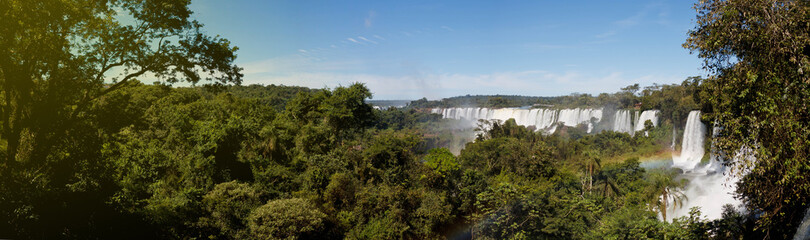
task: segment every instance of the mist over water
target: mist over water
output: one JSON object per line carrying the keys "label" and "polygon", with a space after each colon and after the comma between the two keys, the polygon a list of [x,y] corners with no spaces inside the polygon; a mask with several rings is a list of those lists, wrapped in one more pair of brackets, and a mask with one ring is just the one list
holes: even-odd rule
{"label": "mist over water", "polygon": [[[684,131],[681,154],[677,155],[673,154],[673,163],[672,167],[681,169],[685,172],[680,176],[690,181],[683,192],[686,197],[682,207],[668,210],[668,216],[678,217],[688,216],[691,207],[700,207],[702,215],[710,219],[718,219],[722,217],[723,205],[730,204],[739,209],[742,207],[740,201],[734,198],[735,185],[738,179],[727,172],[721,158],[712,152],[708,163],[700,165],[705,153],[704,145],[706,133],[706,126],[700,120],[701,111],[693,111],[689,114]],[[716,137],[720,128],[714,127],[712,136]]]}
{"label": "mist over water", "polygon": [[[711,219],[721,218],[723,205],[730,204],[741,210],[741,202],[734,198],[735,185],[738,179],[728,174],[720,156],[710,154],[709,163],[701,163],[706,153],[704,145],[707,133],[705,124],[700,121],[701,111],[691,111],[688,116],[683,134],[680,153],[673,153],[672,159],[643,164],[653,168],[663,167],[681,169],[684,173],[677,177],[686,179],[690,182],[683,191],[686,198],[682,203],[682,207],[668,209],[668,216],[677,217],[688,216],[691,207],[700,207],[702,216]],[[644,129],[644,124],[648,119],[656,128],[659,124],[660,110],[635,111],[631,110],[615,110],[611,116],[609,111],[605,120],[604,109],[591,109],[585,108],[563,109],[485,108],[437,108],[431,109],[432,113],[441,114],[443,118],[466,120],[463,127],[470,128],[477,127],[477,120],[496,120],[505,121],[509,119],[514,119],[518,125],[533,126],[538,131],[542,131],[547,134],[553,134],[559,125],[572,127],[581,124],[587,124],[589,134],[595,129],[629,133],[633,134]],[[713,131],[713,136],[717,135],[719,128],[715,127]],[[675,140],[673,135],[673,149]]]}

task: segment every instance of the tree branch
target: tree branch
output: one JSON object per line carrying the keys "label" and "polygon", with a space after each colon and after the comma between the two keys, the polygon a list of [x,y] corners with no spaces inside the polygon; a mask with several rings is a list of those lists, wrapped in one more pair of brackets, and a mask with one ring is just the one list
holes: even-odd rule
{"label": "tree branch", "polygon": [[143,68],[137,72],[129,74],[120,81],[116,83],[92,97],[86,99],[79,103],[76,109],[74,110],[69,119],[71,121],[82,111],[89,105],[89,103],[117,89],[123,86],[133,78],[137,77],[153,69],[148,66]]}

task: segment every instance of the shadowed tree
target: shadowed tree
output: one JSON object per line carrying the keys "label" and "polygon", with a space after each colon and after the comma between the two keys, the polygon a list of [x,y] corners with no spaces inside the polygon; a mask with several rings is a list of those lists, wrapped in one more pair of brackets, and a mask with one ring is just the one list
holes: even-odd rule
{"label": "shadowed tree", "polygon": [[[758,225],[769,235],[775,238],[789,238],[802,218],[802,214],[810,197],[810,149],[808,145],[810,132],[810,88],[810,1],[755,0],[749,1],[735,0],[706,0],[696,4],[697,16],[695,29],[691,30],[684,46],[694,52],[704,60],[704,68],[717,75],[706,80],[703,85],[712,106],[712,113],[706,116],[717,120],[723,128],[715,144],[720,150],[729,154],[739,151],[749,156],[730,159],[737,175],[742,175],[738,190],[745,205],[759,216]],[[740,149],[750,149],[755,151],[740,151]]]}
{"label": "shadowed tree", "polygon": [[[241,83],[240,68],[233,65],[235,48],[226,39],[208,36],[201,31],[202,24],[190,19],[189,1],[123,0],[55,0],[15,1],[0,1],[0,77],[0,113],[3,159],[0,163],[0,191],[16,193],[0,199],[0,214],[4,216],[0,232],[27,232],[23,224],[41,225],[30,221],[45,221],[48,217],[41,214],[59,214],[38,205],[60,206],[60,204],[35,199],[60,199],[63,192],[86,190],[74,184],[92,174],[75,172],[83,166],[102,167],[103,163],[87,163],[96,159],[92,153],[99,143],[84,143],[79,137],[93,137],[87,122],[93,104],[137,78],[149,77],[163,83],[214,81],[216,84]],[[38,227],[36,234],[76,234],[58,222]],[[76,158],[77,148],[88,154]]]}

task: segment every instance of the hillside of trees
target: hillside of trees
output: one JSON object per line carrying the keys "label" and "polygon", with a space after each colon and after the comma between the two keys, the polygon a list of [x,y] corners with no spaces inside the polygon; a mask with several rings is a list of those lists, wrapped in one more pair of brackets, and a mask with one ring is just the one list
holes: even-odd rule
{"label": "hillside of trees", "polygon": [[[4,196],[0,209],[8,218],[0,231],[13,238],[107,238],[125,236],[135,238],[217,238],[221,239],[270,238],[347,238],[358,239],[407,238],[431,239],[467,235],[483,238],[513,238],[523,236],[546,238],[662,237],[692,239],[697,233],[684,230],[695,228],[741,232],[746,221],[730,208],[728,219],[710,222],[701,220],[697,215],[667,223],[655,217],[667,205],[659,200],[662,194],[675,194],[684,183],[673,180],[673,171],[645,171],[636,159],[607,163],[602,160],[650,145],[669,129],[655,128],[648,137],[609,132],[588,136],[582,129],[570,128],[563,134],[544,136],[512,122],[495,123],[457,156],[449,152],[435,130],[453,122],[422,111],[393,109],[375,110],[363,101],[372,95],[361,83],[329,90],[305,89],[286,101],[279,112],[271,99],[292,89],[280,86],[259,87],[264,94],[245,94],[244,87],[217,91],[204,88],[175,88],[131,82],[95,103],[68,140],[82,144],[63,145],[40,167],[54,169],[33,179],[37,184],[13,190],[18,194]],[[7,189],[29,178],[34,169],[7,174],[1,181]]]}

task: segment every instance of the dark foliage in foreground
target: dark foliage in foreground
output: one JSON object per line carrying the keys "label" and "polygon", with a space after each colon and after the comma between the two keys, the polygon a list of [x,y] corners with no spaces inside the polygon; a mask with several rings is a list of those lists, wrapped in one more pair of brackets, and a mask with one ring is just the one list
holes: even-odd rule
{"label": "dark foliage in foreground", "polygon": [[[131,83],[95,104],[70,139],[87,144],[66,145],[52,157],[81,157],[71,165],[52,165],[60,172],[41,176],[42,180],[63,178],[64,185],[54,185],[49,190],[19,188],[14,198],[4,197],[1,212],[16,217],[3,220],[3,237],[26,238],[52,237],[59,238],[217,238],[234,239],[257,238],[349,238],[356,239],[409,238],[430,239],[469,234],[477,238],[633,238],[692,237],[682,229],[693,225],[718,232],[739,234],[742,229],[732,217],[713,224],[694,217],[667,223],[659,221],[656,214],[668,206],[652,203],[661,196],[661,188],[675,186],[667,172],[645,171],[634,158],[617,162],[602,161],[621,152],[633,152],[666,137],[664,128],[654,129],[648,137],[609,132],[587,136],[574,127],[547,137],[509,121],[491,123],[490,129],[456,156],[444,148],[434,148],[448,142],[434,134],[453,122],[419,110],[374,110],[364,102],[371,94],[362,84],[328,90],[301,90],[278,111],[278,106],[262,99],[270,94],[239,98],[229,91],[211,91],[200,88],[172,88]],[[18,177],[11,176],[0,181],[8,189]],[[286,92],[283,86],[263,88],[271,92]]]}

